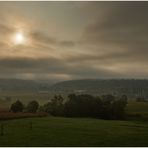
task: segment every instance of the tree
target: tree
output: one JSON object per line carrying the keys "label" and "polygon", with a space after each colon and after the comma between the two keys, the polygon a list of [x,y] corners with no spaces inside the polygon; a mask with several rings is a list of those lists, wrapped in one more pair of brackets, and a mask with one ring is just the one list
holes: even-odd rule
{"label": "tree", "polygon": [[112,112],[113,108],[113,104],[116,98],[115,97],[115,96],[108,94],[107,95],[103,95],[102,98],[102,103],[103,101],[102,108],[101,118],[106,119],[112,119],[113,117]]}
{"label": "tree", "polygon": [[69,99],[65,104],[65,112],[66,116],[73,117],[99,117],[101,113],[102,107],[102,102],[100,98],[98,97],[94,97],[90,95],[86,94],[76,95],[72,94],[68,96],[69,98]]}
{"label": "tree", "polygon": [[115,99],[115,96],[108,94],[107,95],[103,95],[102,98],[103,103],[107,105],[111,104]]}
{"label": "tree", "polygon": [[126,95],[122,95],[120,99],[126,104],[128,103],[128,99]]}
{"label": "tree", "polygon": [[124,95],[122,96],[121,97],[121,98],[117,100],[116,99],[113,103],[112,112],[112,118],[115,119],[123,119],[125,116],[125,108],[127,104],[127,97],[128,96]]}
{"label": "tree", "polygon": [[98,95],[97,97],[91,95],[85,94],[77,95],[73,94],[69,94],[71,95],[68,95],[68,99],[64,104],[62,96],[59,95],[59,96],[56,95],[52,100],[43,106],[44,111],[45,111],[51,114],[51,115],[58,116],[77,117],[91,117],[107,119],[123,119],[125,114],[125,109],[127,102],[127,96],[124,95],[119,98],[116,97],[112,95],[104,95],[101,99]]}
{"label": "tree", "polygon": [[26,109],[28,111],[26,112],[36,113],[39,107],[39,103],[38,102],[34,100],[34,101],[29,102]]}
{"label": "tree", "polygon": [[11,105],[10,111],[15,112],[15,113],[18,112],[22,112],[24,108],[24,106],[21,101],[17,100],[16,102]]}
{"label": "tree", "polygon": [[64,98],[60,95],[55,95],[53,99],[50,99],[52,100],[43,106],[45,112],[49,113],[50,114],[55,116],[59,116],[63,115],[64,111],[64,103],[63,105]]}

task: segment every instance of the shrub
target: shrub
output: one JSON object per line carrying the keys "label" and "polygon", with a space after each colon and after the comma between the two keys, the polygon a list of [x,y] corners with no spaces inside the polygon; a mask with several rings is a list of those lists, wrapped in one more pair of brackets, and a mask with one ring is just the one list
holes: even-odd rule
{"label": "shrub", "polygon": [[63,115],[64,111],[64,106],[63,102],[64,100],[62,96],[60,95],[57,96],[56,94],[53,99],[51,101],[44,105],[44,107],[43,107],[45,112],[49,113],[50,114],[55,116],[59,116]]}
{"label": "shrub", "polygon": [[10,110],[11,111],[16,113],[17,112],[22,112],[24,108],[24,106],[21,101],[17,100],[16,102],[11,105]]}
{"label": "shrub", "polygon": [[39,103],[36,101],[32,101],[30,102],[29,102],[26,108],[26,111],[32,113],[36,113],[39,107]]}

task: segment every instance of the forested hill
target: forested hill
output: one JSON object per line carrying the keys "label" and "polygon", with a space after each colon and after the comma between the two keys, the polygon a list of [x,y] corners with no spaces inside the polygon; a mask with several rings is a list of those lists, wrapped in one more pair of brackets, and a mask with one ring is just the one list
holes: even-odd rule
{"label": "forested hill", "polygon": [[89,79],[85,80],[75,80],[65,81],[57,83],[50,88],[50,90],[57,92],[70,93],[68,92],[82,93],[99,94],[101,94],[99,95],[108,93],[116,95],[120,95],[125,94],[131,97],[148,97],[148,80],[144,80],[128,79],[122,79],[118,80],[114,79],[110,80]]}
{"label": "forested hill", "polygon": [[127,79],[123,79],[117,80],[113,79],[111,80],[91,79],[75,80],[65,81],[54,84],[50,81],[36,81],[31,80],[11,79],[0,79],[0,92],[7,91],[33,91],[40,92],[38,91],[44,92],[45,91],[50,93],[59,94],[79,93],[84,93],[96,95],[108,94],[119,95],[125,94],[129,96],[130,97],[145,97],[147,100],[148,96],[148,80],[143,80]]}
{"label": "forested hill", "polygon": [[37,91],[44,90],[48,90],[51,84],[43,81],[44,82],[40,81],[27,80],[17,79],[0,79],[0,90],[1,92],[6,91]]}

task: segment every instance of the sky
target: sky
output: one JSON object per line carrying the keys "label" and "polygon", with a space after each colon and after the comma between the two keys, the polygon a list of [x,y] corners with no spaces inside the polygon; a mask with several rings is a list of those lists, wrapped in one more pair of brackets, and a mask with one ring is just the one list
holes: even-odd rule
{"label": "sky", "polygon": [[141,2],[135,1],[136,2],[124,1],[103,1],[92,2],[73,1],[74,2],[66,1],[60,2],[56,1],[32,2],[7,2],[1,1],[0,4],[0,78],[15,78],[22,79],[45,80],[52,80],[56,81],[76,79],[88,79],[92,78],[105,79],[131,78],[140,79],[148,79],[148,2],[146,1]]}

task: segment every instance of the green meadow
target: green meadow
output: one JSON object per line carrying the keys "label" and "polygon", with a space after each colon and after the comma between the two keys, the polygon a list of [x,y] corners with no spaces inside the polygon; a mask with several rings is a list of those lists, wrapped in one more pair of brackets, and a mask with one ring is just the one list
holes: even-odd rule
{"label": "green meadow", "polygon": [[[75,118],[53,117],[52,116],[46,117],[42,117],[7,120],[1,120],[0,125],[5,125],[3,130],[4,134],[2,137],[1,132],[2,131],[0,128],[0,146],[148,146],[148,102],[140,102],[130,101],[126,108],[126,112],[129,117],[123,121],[115,120],[104,120],[89,118]],[[37,100],[41,104],[47,103],[51,97],[47,94],[42,94],[38,95],[29,93],[24,95],[22,94],[11,94],[12,98],[10,102],[5,101],[1,101],[1,107],[8,107],[12,102],[18,98],[23,102],[27,104],[29,100]],[[2,97],[7,95],[1,95]]]}
{"label": "green meadow", "polygon": [[[71,118],[49,117],[45,117],[41,118],[33,118],[21,119],[5,121],[1,121],[4,125],[4,135],[0,137],[0,146],[148,146],[148,126],[147,122],[137,121],[126,121],[104,120],[85,118]],[[32,128],[29,126],[32,121]]]}

